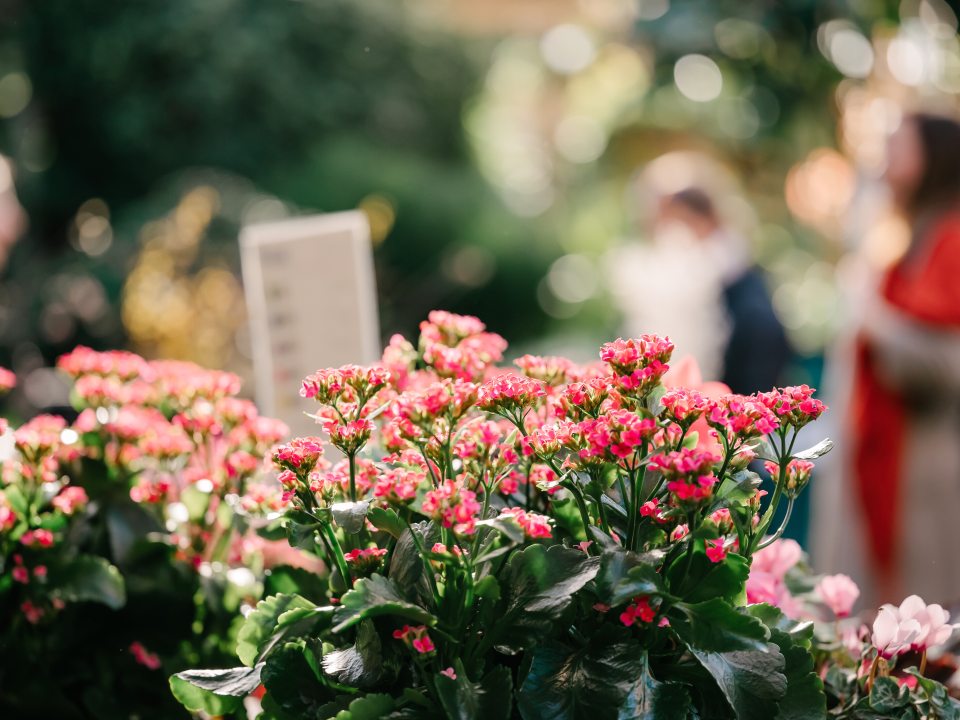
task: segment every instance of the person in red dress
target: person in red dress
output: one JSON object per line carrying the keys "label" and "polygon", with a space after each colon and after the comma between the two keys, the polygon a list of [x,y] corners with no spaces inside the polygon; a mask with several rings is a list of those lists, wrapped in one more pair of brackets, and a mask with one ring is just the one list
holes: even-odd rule
{"label": "person in red dress", "polygon": [[911,239],[906,253],[881,276],[875,302],[867,312],[857,335],[850,411],[846,421],[849,433],[848,494],[859,520],[863,552],[862,572],[873,602],[897,602],[909,593],[918,593],[929,602],[951,603],[960,600],[960,548],[957,541],[960,524],[960,124],[945,117],[918,114],[907,116],[890,139],[885,178],[895,204],[909,224]]}

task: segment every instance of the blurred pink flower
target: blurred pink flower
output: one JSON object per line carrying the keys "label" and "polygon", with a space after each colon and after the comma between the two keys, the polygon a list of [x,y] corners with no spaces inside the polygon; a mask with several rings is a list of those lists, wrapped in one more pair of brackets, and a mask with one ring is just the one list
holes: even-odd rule
{"label": "blurred pink flower", "polygon": [[842,574],[824,576],[816,587],[816,591],[823,603],[839,618],[843,618],[849,616],[853,606],[860,595],[860,590],[851,578]]}
{"label": "blurred pink flower", "polygon": [[917,622],[919,629],[917,635],[911,642],[910,649],[917,651],[923,651],[929,648],[941,645],[948,640],[957,626],[949,623],[950,615],[940,604],[933,604],[927,605],[918,595],[911,595],[902,601],[898,609],[891,605],[884,605],[881,610],[888,609],[896,613],[901,623],[912,620]]}

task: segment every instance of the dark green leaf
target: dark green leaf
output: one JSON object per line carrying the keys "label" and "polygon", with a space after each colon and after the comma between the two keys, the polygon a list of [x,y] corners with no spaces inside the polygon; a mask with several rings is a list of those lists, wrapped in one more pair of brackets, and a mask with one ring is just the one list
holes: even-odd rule
{"label": "dark green leaf", "polygon": [[278,618],[273,632],[266,640],[260,642],[257,656],[259,660],[264,660],[274,649],[284,643],[298,638],[315,634],[331,624],[335,608],[330,605],[321,607],[305,608],[299,607],[283,612]]}
{"label": "dark green leaf", "polygon": [[244,667],[225,669],[207,669],[189,670],[178,673],[174,676],[203,690],[222,696],[245,697],[256,689],[260,684],[260,676],[263,664],[259,664],[252,668]]}
{"label": "dark green leaf", "polygon": [[341,711],[334,716],[334,720],[381,720],[388,713],[395,708],[395,701],[391,696],[383,694],[370,694],[352,701],[347,709]]}
{"label": "dark green leaf", "polygon": [[371,620],[359,623],[355,644],[349,648],[338,650],[325,654],[322,661],[324,671],[341,683],[360,688],[371,688],[380,680],[383,673],[383,664],[380,639]]}
{"label": "dark green leaf", "polygon": [[334,521],[345,532],[349,534],[353,534],[357,533],[364,528],[369,505],[369,501],[359,501],[355,502],[343,502],[334,504],[330,507]]}
{"label": "dark green leaf", "polygon": [[437,692],[446,715],[451,720],[474,720],[480,718],[484,720],[509,720],[512,704],[512,677],[510,672],[505,666],[499,666],[485,676],[480,683],[474,683],[469,680],[461,662],[455,664],[456,680],[439,674],[436,679]]}
{"label": "dark green leaf", "polygon": [[51,569],[50,586],[52,593],[67,601],[75,602],[86,601],[101,603],[113,609],[119,609],[125,605],[126,595],[123,578],[118,570],[104,558],[90,555],[81,555]]}
{"label": "dark green leaf", "polygon": [[317,708],[332,699],[330,691],[319,681],[314,667],[315,655],[310,648],[289,644],[277,650],[267,659],[261,672],[261,679],[271,700],[285,712],[296,718],[313,717]]}
{"label": "dark green leaf", "polygon": [[265,599],[259,602],[254,611],[247,615],[237,637],[237,656],[243,664],[252,667],[257,661],[261,651],[275,633],[280,616],[292,609],[314,609],[314,604],[299,595],[290,595],[280,594]]}
{"label": "dark green leaf", "polygon": [[501,578],[501,588],[506,600],[503,616],[492,630],[497,644],[507,648],[519,648],[542,635],[570,603],[575,593],[595,577],[599,567],[599,558],[586,556],[582,551],[557,545],[547,549],[541,545],[531,545],[511,557]]}
{"label": "dark green leaf", "polygon": [[890,713],[904,708],[910,701],[909,690],[899,685],[892,677],[878,677],[874,680],[869,697],[869,704],[872,709],[882,713]]}
{"label": "dark green leaf", "polygon": [[367,518],[376,528],[389,534],[395,538],[400,538],[406,528],[404,523],[393,509],[374,506],[369,508],[367,512]]}
{"label": "dark green leaf", "polygon": [[547,641],[534,648],[531,666],[519,694],[518,706],[523,720],[597,720],[616,717],[646,666],[646,655],[640,646],[628,640],[629,635],[608,626],[595,633],[587,645],[577,649],[555,641]]}
{"label": "dark green leaf", "polygon": [[730,504],[740,504],[752,498],[761,484],[761,479],[758,474],[749,470],[742,470],[731,476],[725,476],[715,495],[716,500],[722,501],[714,504],[718,506],[726,506]]}
{"label": "dark green leaf", "polygon": [[430,596],[429,587],[423,574],[423,561],[410,532],[416,532],[423,547],[429,549],[440,539],[439,529],[432,523],[417,523],[403,533],[397,543],[391,555],[391,560],[388,575],[408,597],[425,599]]}
{"label": "dark green leaf", "polygon": [[785,660],[784,674],[787,679],[787,689],[783,698],[779,701],[776,720],[818,720],[825,717],[827,710],[823,682],[815,670],[812,656],[806,646],[797,642],[798,638],[778,629],[772,629],[770,640],[778,646]]}
{"label": "dark green leaf", "polygon": [[664,556],[660,552],[641,554],[629,552],[618,547],[605,549],[600,558],[600,565],[596,578],[597,596],[603,603],[616,607],[638,595],[654,595],[663,593],[660,576],[656,569]]}
{"label": "dark green leaf", "polygon": [[723,600],[716,598],[694,604],[678,603],[671,608],[668,613],[671,625],[681,639],[692,649],[714,652],[723,652],[743,650],[756,650],[761,651],[767,648],[768,630],[760,621],[739,611]]}
{"label": "dark green leaf", "polygon": [[749,574],[750,564],[744,557],[731,552],[719,563],[712,562],[706,555],[703,542],[696,539],[696,546],[688,569],[686,555],[681,555],[674,561],[666,572],[667,586],[672,594],[682,597],[689,602],[696,602],[713,598],[722,598],[732,601],[742,592]]}
{"label": "dark green leaf", "polygon": [[742,651],[718,653],[691,650],[694,656],[712,676],[739,720],[769,720],[776,717],[778,700],[786,694],[787,681],[783,673],[784,659],[775,645],[769,645],[767,651]]}
{"label": "dark green leaf", "polygon": [[193,713],[204,712],[212,716],[226,715],[238,709],[242,704],[242,698],[238,697],[218,695],[195,685],[175,675],[170,677],[169,682],[171,691],[175,698],[188,710]]}
{"label": "dark green leaf", "polygon": [[659,682],[650,673],[646,661],[641,672],[631,688],[617,715],[617,720],[687,720],[691,707],[691,699],[687,688],[679,683]]}
{"label": "dark green leaf", "polygon": [[425,609],[404,599],[393,581],[375,573],[369,578],[364,578],[357,581],[353,589],[341,596],[341,602],[335,613],[336,625],[333,632],[340,632],[366,618],[387,615],[398,617],[433,626],[437,619]]}

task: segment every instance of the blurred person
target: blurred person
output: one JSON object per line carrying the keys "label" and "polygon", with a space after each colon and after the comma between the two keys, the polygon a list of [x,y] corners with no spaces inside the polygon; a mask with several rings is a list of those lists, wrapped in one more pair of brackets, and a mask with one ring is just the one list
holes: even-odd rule
{"label": "blurred person", "polygon": [[26,215],[18,200],[15,188],[13,170],[12,166],[8,159],[0,154],[0,271],[5,267],[13,246],[26,229]]}
{"label": "blurred person", "polygon": [[954,548],[953,524],[960,515],[960,124],[947,118],[920,114],[907,116],[888,141],[885,181],[895,208],[909,224],[910,240],[906,253],[879,277],[855,326],[847,378],[837,383],[850,397],[838,396],[840,453],[834,460],[837,478],[822,477],[814,485],[816,494],[813,537],[815,562],[825,571],[845,570],[861,584],[866,605],[898,601],[909,592],[919,594],[929,602],[951,603],[960,601],[960,556]]}
{"label": "blurred person", "polygon": [[762,272],[752,263],[747,238],[722,222],[711,197],[701,188],[690,187],[661,198],[657,220],[658,228],[680,225],[692,236],[702,260],[713,271],[718,297],[711,299],[721,308],[724,335],[722,343],[720,380],[736,393],[746,394],[769,389],[782,381],[783,372],[790,356],[790,349],[783,327],[775,314]]}

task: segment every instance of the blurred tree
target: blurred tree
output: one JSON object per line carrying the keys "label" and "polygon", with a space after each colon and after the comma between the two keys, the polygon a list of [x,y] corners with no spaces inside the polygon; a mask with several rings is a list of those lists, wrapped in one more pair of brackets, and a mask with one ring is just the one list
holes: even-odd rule
{"label": "blurred tree", "polygon": [[[481,75],[464,43],[414,24],[402,5],[384,0],[262,3],[255,0],[168,0],[125,5],[99,0],[56,0],[40,3],[4,2],[0,22],[0,75],[15,73],[28,78],[29,103],[0,124],[0,147],[18,166],[17,186],[32,225],[14,253],[0,293],[0,361],[27,370],[79,341],[105,347],[125,341],[117,307],[124,278],[138,255],[137,239],[144,224],[172,212],[188,190],[184,169],[212,167],[251,181],[246,198],[277,197],[293,212],[340,210],[362,205],[379,211],[379,234],[390,232],[376,250],[385,330],[411,329],[430,307],[442,306],[498,319],[496,329],[517,338],[536,332],[542,320],[533,295],[545,262],[524,241],[531,230],[504,210],[473,166],[464,141],[461,114]],[[234,208],[227,223],[212,228],[200,241],[220,248],[199,253],[195,262],[219,261],[236,270],[236,226],[250,216]],[[102,312],[85,316],[69,286],[82,277],[92,278],[104,299]],[[451,270],[449,256],[464,248],[482,258],[480,273]],[[476,227],[494,231],[498,237],[479,236]]]}

